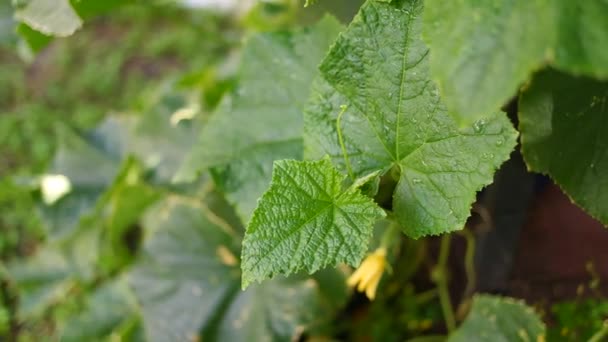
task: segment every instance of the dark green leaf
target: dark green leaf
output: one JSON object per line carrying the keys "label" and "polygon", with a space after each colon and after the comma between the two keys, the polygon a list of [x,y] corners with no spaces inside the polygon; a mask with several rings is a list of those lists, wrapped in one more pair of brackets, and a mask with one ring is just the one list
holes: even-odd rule
{"label": "dark green leaf", "polygon": [[531,170],[550,175],[575,202],[604,224],[608,225],[608,153],[608,82],[601,82],[590,79],[573,77],[553,71],[547,71],[537,75],[529,88],[523,92],[519,106],[520,129],[522,133],[522,150],[526,161]]}

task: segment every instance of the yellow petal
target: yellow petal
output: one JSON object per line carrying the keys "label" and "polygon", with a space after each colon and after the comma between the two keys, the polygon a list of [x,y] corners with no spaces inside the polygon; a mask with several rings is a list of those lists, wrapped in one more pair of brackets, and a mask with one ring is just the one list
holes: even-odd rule
{"label": "yellow petal", "polygon": [[365,292],[367,297],[371,300],[374,300],[376,294],[377,288],[381,278],[383,272],[379,272],[373,275],[375,276],[370,280]]}
{"label": "yellow petal", "polygon": [[349,277],[347,281],[347,285],[350,287],[353,287],[359,283],[364,273],[363,272],[363,267],[361,266],[358,268],[357,268],[355,272]]}

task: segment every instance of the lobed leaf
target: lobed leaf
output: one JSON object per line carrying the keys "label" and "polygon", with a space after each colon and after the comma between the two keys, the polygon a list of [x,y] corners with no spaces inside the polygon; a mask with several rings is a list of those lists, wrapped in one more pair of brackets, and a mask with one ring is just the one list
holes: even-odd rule
{"label": "lobed leaf", "polygon": [[357,188],[351,187],[344,189],[343,182],[344,178],[331,164],[328,159],[315,162],[302,162],[286,160],[275,162],[272,179],[270,187],[260,200],[247,229],[243,244],[242,252],[243,288],[255,281],[261,281],[278,273],[288,275],[303,269],[312,273],[326,266],[344,262],[354,266],[359,264],[366,251],[372,232],[374,221],[384,216],[384,212],[369,198],[361,194]]}
{"label": "lobed leaf", "polygon": [[350,171],[354,179],[380,170],[384,173],[395,168],[399,179],[393,198],[393,210],[405,233],[414,238],[445,233],[461,229],[470,213],[470,205],[475,199],[476,192],[491,182],[494,171],[507,159],[515,144],[517,134],[504,114],[499,112],[488,115],[473,124],[461,127],[448,113],[429,74],[428,49],[421,38],[423,5],[421,0],[387,2],[368,1],[344,33],[339,37],[320,67],[324,77],[315,83],[305,121],[305,149],[307,158],[317,158],[327,153],[342,170]]}

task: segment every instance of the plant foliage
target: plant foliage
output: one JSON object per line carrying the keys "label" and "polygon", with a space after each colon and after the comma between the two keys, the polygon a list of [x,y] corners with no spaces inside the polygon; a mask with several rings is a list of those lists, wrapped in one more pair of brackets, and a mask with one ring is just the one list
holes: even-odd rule
{"label": "plant foliage", "polygon": [[[20,300],[0,310],[0,333],[22,329],[30,339],[53,336],[62,341],[105,340],[144,341],[291,341],[307,337],[326,338],[350,297],[346,277],[353,267],[364,265],[349,282],[374,300],[377,290],[386,304],[397,289],[381,281],[384,270],[397,269],[392,278],[407,283],[416,311],[422,297],[431,296],[446,321],[432,332],[448,332],[447,341],[543,341],[546,327],[532,309],[513,299],[466,293],[462,303],[473,302],[463,322],[456,322],[451,306],[447,260],[451,233],[464,229],[480,190],[492,183],[496,171],[519,146],[529,170],[549,175],[575,203],[608,226],[608,1],[600,0],[460,0],[367,0],[347,26],[330,15],[302,27],[288,24],[297,11],[294,0],[261,3],[244,11],[239,30],[250,30],[240,47],[226,42],[205,49],[205,66],[166,84],[129,107],[130,113],[108,115],[90,131],[57,124],[57,151],[45,174],[31,180],[45,239],[27,258],[14,258],[0,268],[4,294],[12,285]],[[71,36],[91,19],[131,1],[14,0],[14,24],[23,58],[53,44],[52,37]],[[418,293],[409,282],[423,271],[424,238],[443,234],[438,254],[427,280],[437,288]],[[416,325],[421,331],[437,327],[427,319]],[[467,249],[467,278],[471,272],[471,237]],[[305,6],[313,8],[322,5],[308,0]],[[269,17],[268,22],[255,24],[257,18]]]}

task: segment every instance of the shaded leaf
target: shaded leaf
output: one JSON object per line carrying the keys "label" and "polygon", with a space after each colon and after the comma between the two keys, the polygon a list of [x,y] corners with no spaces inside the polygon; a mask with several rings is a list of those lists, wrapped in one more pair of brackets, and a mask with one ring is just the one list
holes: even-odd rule
{"label": "shaded leaf", "polygon": [[330,44],[341,29],[341,25],[333,18],[327,17],[314,26],[296,31],[255,35],[251,37],[244,48],[240,73],[240,81],[236,90],[222,102],[216,112],[202,130],[199,141],[177,176],[177,180],[192,180],[198,172],[215,166],[215,182],[224,190],[229,201],[235,204],[238,213],[244,222],[248,221],[256,202],[270,182],[272,161],[280,159],[300,159],[302,155],[302,107],[308,95],[308,90],[315,74],[317,66]]}
{"label": "shaded leaf", "polygon": [[63,342],[98,341],[104,341],[110,338],[122,338],[131,337],[130,341],[144,341],[140,338],[136,338],[139,319],[137,307],[132,294],[125,281],[121,278],[104,284],[85,296],[83,307],[76,311],[65,314],[58,321],[58,334]]}
{"label": "shaded leaf", "polygon": [[331,313],[324,301],[314,280],[305,278],[277,279],[262,285],[253,286],[245,292],[239,291],[240,278],[238,254],[239,238],[223,218],[210,210],[205,203],[177,197],[169,197],[167,201],[151,212],[145,222],[147,235],[143,253],[130,275],[130,282],[141,305],[147,339],[152,342],[159,341],[194,340],[202,333],[201,339],[211,341],[264,341],[291,340],[306,327]]}
{"label": "shaded leaf", "polygon": [[522,302],[507,298],[503,298],[486,295],[478,295],[474,297],[472,308],[467,317],[460,327],[448,338],[447,342],[467,342],[486,341],[490,342],[501,341],[507,342],[524,341],[544,341],[545,327],[538,315],[529,307]]}
{"label": "shaded leaf", "polygon": [[537,75],[528,89],[524,91],[520,99],[519,110],[522,150],[525,160],[531,170],[547,174],[579,205],[605,225],[608,225],[608,144],[608,82],[602,82],[586,78],[577,78],[553,71],[546,71]]}

